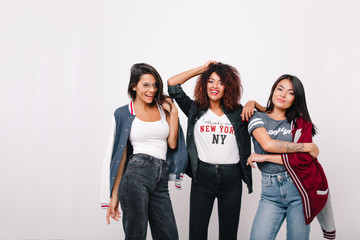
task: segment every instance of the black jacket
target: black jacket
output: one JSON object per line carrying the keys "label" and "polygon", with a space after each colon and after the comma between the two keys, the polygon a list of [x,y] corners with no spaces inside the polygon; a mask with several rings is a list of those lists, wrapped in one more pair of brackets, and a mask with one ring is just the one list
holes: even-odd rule
{"label": "black jacket", "polygon": [[[194,128],[195,124],[200,117],[208,110],[208,108],[202,109],[198,108],[195,102],[187,96],[185,92],[182,89],[181,85],[176,85],[172,86],[168,86],[168,91],[170,96],[175,99],[180,108],[188,118],[188,122],[186,138],[187,148],[188,153],[190,161],[190,165],[191,169],[186,172],[191,177],[196,181],[196,176],[198,165],[198,159],[197,152],[194,139]],[[247,122],[242,121],[241,115],[243,106],[238,106],[232,112],[228,111],[223,107],[221,108],[230,121],[234,129],[236,139],[239,151],[240,160],[239,161],[243,175],[243,180],[247,185],[249,193],[253,192],[252,187],[252,178],[251,167],[246,165],[247,160],[251,153],[250,137],[248,133],[248,126]]]}

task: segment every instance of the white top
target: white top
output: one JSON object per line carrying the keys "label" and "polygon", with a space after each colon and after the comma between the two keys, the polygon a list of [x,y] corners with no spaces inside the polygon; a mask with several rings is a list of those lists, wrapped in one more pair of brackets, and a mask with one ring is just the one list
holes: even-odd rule
{"label": "white top", "polygon": [[160,105],[157,105],[160,112],[161,118],[159,121],[151,122],[147,122],[140,120],[136,116],[132,124],[129,138],[133,147],[133,154],[139,153],[143,153],[165,160],[167,151],[167,138],[169,134],[169,128],[164,111]]}
{"label": "white top", "polygon": [[233,127],[230,122],[226,115],[218,116],[209,109],[197,122],[196,121],[194,132],[195,143],[198,155],[198,157],[201,161],[213,164],[233,164],[239,162],[239,152]]}

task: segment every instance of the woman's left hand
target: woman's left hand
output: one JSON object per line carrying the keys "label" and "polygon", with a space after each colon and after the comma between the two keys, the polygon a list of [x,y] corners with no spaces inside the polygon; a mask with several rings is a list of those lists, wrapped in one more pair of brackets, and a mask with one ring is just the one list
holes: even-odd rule
{"label": "woman's left hand", "polygon": [[266,160],[266,155],[260,154],[252,153],[248,159],[247,161],[247,165],[249,165],[253,168],[256,168],[254,164],[252,163],[257,162],[265,162]]}
{"label": "woman's left hand", "polygon": [[162,104],[161,104],[164,109],[170,114],[178,113],[178,111],[175,105],[172,101],[171,98],[165,98],[165,99]]}
{"label": "woman's left hand", "polygon": [[107,210],[106,218],[107,224],[110,224],[110,217],[114,219],[115,221],[119,221],[118,217],[119,218],[121,218],[121,214],[119,210],[119,200],[117,196],[117,195],[111,197],[111,200],[109,206]]}

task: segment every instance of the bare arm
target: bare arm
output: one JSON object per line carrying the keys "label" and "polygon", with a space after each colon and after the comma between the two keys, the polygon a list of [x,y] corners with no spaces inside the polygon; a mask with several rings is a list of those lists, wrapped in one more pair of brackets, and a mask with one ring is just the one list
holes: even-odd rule
{"label": "bare arm", "polygon": [[253,100],[249,100],[245,105],[242,111],[242,120],[245,121],[249,121],[249,120],[252,116],[254,113],[254,109],[256,109],[261,112],[265,112],[266,110],[266,108],[262,106],[255,101]]}
{"label": "bare arm", "polygon": [[178,110],[175,105],[170,98],[167,98],[162,105],[163,107],[166,111],[166,115],[167,121],[169,125],[170,131],[169,130],[169,135],[167,139],[168,145],[171,149],[175,149],[177,145],[178,133],[179,129],[178,122]]}
{"label": "bare arm", "polygon": [[212,63],[216,63],[215,61],[211,61],[211,60],[200,66],[186,71],[178,74],[168,79],[168,85],[171,86],[184,83],[188,80],[196,76],[201,74],[207,70],[209,65]]}
{"label": "bare arm", "polygon": [[127,151],[127,147],[125,147],[123,155],[119,166],[114,185],[112,192],[112,195],[111,200],[109,206],[107,210],[106,219],[108,224],[110,224],[110,215],[115,221],[119,221],[118,218],[120,218],[119,203],[118,194],[118,190],[120,183],[125,167]]}
{"label": "bare arm", "polygon": [[305,152],[309,153],[312,157],[316,158],[319,154],[319,150],[316,145],[317,144],[311,143],[296,143],[271,139],[271,138],[268,133],[264,127],[259,127],[252,131],[252,134],[259,143],[264,150],[268,152],[277,153],[288,153],[301,152]]}
{"label": "bare arm", "polygon": [[252,153],[248,159],[247,161],[247,165],[250,165],[251,167],[256,168],[255,167],[253,163],[256,162],[270,162],[278,164],[283,165],[282,159],[280,154],[260,154]]}

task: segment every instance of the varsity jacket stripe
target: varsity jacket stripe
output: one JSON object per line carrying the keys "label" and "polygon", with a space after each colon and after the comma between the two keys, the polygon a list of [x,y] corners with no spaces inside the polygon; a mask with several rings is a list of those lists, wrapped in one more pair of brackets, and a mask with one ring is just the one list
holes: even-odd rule
{"label": "varsity jacket stripe", "polygon": [[[288,155],[286,154],[282,154],[283,156],[283,162],[294,183],[298,189],[301,195],[303,200],[303,204],[305,217],[307,219],[311,218],[311,214],[310,203],[309,197],[304,187],[297,176],[290,164],[289,161]],[[294,135],[294,141],[296,144],[301,135],[301,129],[300,131],[296,131],[296,138]],[[292,121],[291,125],[292,131],[294,128],[294,124]]]}
{"label": "varsity jacket stripe", "polygon": [[[281,154],[282,160],[286,169],[298,190],[302,198],[305,221],[306,224],[310,224],[316,216],[323,231],[324,238],[329,239],[335,239],[336,229],[335,231],[335,226],[327,180],[324,172],[318,160],[313,158],[307,153],[292,153],[288,154]],[[301,118],[296,119],[296,124],[291,124],[292,128],[293,142],[303,143],[312,142],[312,124]]]}
{"label": "varsity jacket stripe", "polygon": [[282,154],[283,160],[283,162],[285,166],[293,181],[302,197],[303,201],[303,205],[304,209],[305,217],[307,219],[311,218],[311,214],[310,203],[309,197],[304,187],[297,176],[293,169],[290,165],[289,160],[287,154]]}

